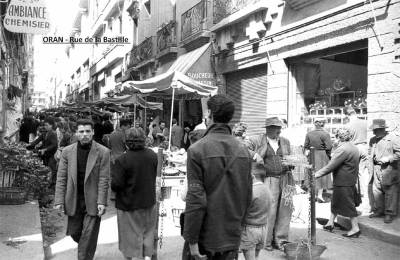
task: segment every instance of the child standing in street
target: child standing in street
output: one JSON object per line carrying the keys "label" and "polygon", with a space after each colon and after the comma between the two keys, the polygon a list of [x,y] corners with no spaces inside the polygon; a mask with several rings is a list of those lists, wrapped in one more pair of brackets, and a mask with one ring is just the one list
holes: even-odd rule
{"label": "child standing in street", "polygon": [[243,253],[246,260],[257,260],[260,252],[260,250],[264,248],[265,241],[267,234],[267,222],[268,210],[271,204],[271,197],[270,192],[268,186],[263,183],[264,175],[257,174],[253,174],[253,195],[251,204],[247,212],[241,237],[240,249],[241,249]]}

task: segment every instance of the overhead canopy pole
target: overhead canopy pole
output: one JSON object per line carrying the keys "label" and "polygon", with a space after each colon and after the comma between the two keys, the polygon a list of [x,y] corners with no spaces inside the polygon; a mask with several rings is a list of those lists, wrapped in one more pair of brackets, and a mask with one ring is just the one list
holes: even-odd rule
{"label": "overhead canopy pole", "polygon": [[171,146],[172,128],[172,124],[174,109],[175,93],[175,88],[172,88],[172,95],[171,110],[170,125],[169,132],[168,149],[169,151],[171,147]]}

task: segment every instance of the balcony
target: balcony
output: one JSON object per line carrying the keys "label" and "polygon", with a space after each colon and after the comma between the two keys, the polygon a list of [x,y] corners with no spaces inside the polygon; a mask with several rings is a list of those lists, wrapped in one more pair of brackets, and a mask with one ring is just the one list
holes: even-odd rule
{"label": "balcony", "polygon": [[322,0],[286,0],[286,3],[289,4],[290,7],[295,10],[298,10],[305,7],[320,1]]}
{"label": "balcony", "polygon": [[213,11],[213,23],[216,24],[220,22],[221,20],[242,9],[258,2],[261,2],[261,0],[214,0]]}
{"label": "balcony", "polygon": [[208,9],[207,0],[203,0],[182,14],[181,19],[181,44],[187,49],[191,49],[196,48],[203,45],[209,41],[210,35],[209,27],[211,26],[209,23],[210,19],[208,19],[207,14]]}
{"label": "balcony", "polygon": [[127,53],[126,61],[127,65],[127,69],[129,69],[133,67],[141,67],[151,62],[154,62],[153,53],[153,45],[154,37],[148,37],[137,46],[134,46],[131,51]]}
{"label": "balcony", "polygon": [[177,47],[176,26],[176,21],[171,21],[167,24],[163,25],[161,29],[157,31],[157,53],[156,57],[159,58],[169,55],[176,55],[177,53]]}

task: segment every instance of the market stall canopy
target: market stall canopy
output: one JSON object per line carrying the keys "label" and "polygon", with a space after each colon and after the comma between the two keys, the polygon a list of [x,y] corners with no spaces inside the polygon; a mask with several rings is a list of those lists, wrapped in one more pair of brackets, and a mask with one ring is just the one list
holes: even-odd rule
{"label": "market stall canopy", "polygon": [[123,93],[153,93],[157,92],[168,96],[172,94],[172,89],[175,89],[175,95],[191,94],[192,93],[202,96],[206,96],[215,95],[217,92],[217,88],[216,84],[205,84],[210,81],[209,79],[205,80],[198,77],[188,77],[191,75],[198,75],[196,74],[206,75],[211,79],[214,74],[211,68],[210,53],[211,44],[207,43],[201,47],[179,56],[173,64],[163,73],[142,81],[127,81],[122,84],[122,88],[124,88]]}
{"label": "market stall canopy", "polygon": [[160,92],[168,95],[172,95],[172,90],[175,89],[175,95],[180,95],[184,94],[195,93],[202,96],[210,96],[217,94],[218,88],[219,87],[207,85],[199,82],[185,75],[181,72],[177,71],[170,71],[159,75],[142,81],[128,81],[123,84],[123,87],[130,89],[134,93],[147,93]]}
{"label": "market stall canopy", "polygon": [[149,102],[145,101],[142,97],[136,94],[132,94],[134,95],[126,95],[114,97],[108,97],[98,101],[93,102],[93,104],[97,105],[98,104],[105,104],[103,105],[112,104],[126,106],[136,106],[134,105],[144,108],[154,110],[163,110],[163,105],[162,103],[154,102]]}

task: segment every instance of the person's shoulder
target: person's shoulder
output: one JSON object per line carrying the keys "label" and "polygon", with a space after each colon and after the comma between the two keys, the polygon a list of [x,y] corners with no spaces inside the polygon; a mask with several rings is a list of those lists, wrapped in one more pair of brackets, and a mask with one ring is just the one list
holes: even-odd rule
{"label": "person's shoulder", "polygon": [[69,152],[73,149],[74,149],[75,146],[76,148],[77,143],[73,143],[63,148],[63,151]]}
{"label": "person's shoulder", "polygon": [[284,143],[289,144],[290,144],[290,143],[289,139],[285,138],[287,137],[279,136],[279,140]]}
{"label": "person's shoulder", "polygon": [[93,146],[94,144],[101,153],[106,153],[110,152],[109,148],[106,147],[94,141],[93,142]]}

